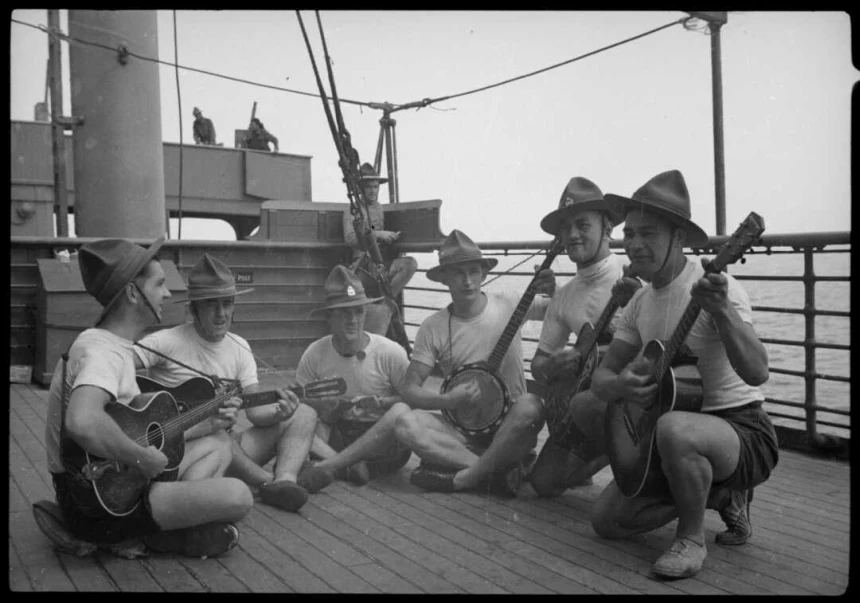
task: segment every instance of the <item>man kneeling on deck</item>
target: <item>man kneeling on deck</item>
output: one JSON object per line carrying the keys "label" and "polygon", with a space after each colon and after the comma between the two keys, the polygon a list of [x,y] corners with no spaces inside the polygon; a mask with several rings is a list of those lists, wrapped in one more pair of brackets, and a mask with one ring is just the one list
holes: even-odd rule
{"label": "man kneeling on deck", "polygon": [[297,382],[302,385],[314,381],[337,377],[343,378],[347,383],[346,396],[353,403],[343,405],[332,418],[321,412],[312,452],[324,458],[315,467],[328,470],[361,486],[378,475],[395,472],[408,462],[412,452],[396,440],[394,428],[397,418],[410,409],[402,400],[400,391],[409,361],[405,351],[401,346],[383,336],[366,332],[363,328],[367,308],[383,298],[368,298],[360,280],[343,266],[336,266],[325,281],[326,305],[311,312],[311,316],[325,314],[332,333],[312,343],[301,356],[296,375]]}
{"label": "man kneeling on deck", "polygon": [[[235,297],[254,291],[250,289],[238,291],[230,268],[220,260],[205,252],[188,275],[188,304],[194,321],[150,334],[135,346],[139,367],[147,369],[151,378],[166,387],[173,388],[203,373],[223,382],[238,382],[244,393],[260,392],[255,358],[246,340],[229,332],[233,320]],[[298,511],[307,501],[308,493],[314,493],[332,482],[334,476],[323,470],[303,465],[308,455],[317,421],[316,411],[301,403],[293,392],[281,389],[276,403],[250,408],[245,411],[252,426],[233,435],[233,459],[226,474],[238,477],[256,489],[262,502],[292,512]],[[274,458],[274,474],[262,468]]]}
{"label": "man kneeling on deck", "polygon": [[[453,230],[442,244],[439,253],[439,265],[428,270],[426,278],[448,286],[452,301],[449,306],[428,317],[421,325],[416,336],[413,354],[405,379],[405,398],[414,409],[400,417],[397,423],[397,437],[423,459],[422,464],[411,474],[410,482],[427,490],[447,492],[479,488],[506,496],[515,496],[520,486],[524,471],[523,464],[536,445],[537,436],[544,424],[544,412],[540,398],[526,392],[520,329],[510,335],[510,344],[499,364],[499,374],[513,404],[499,422],[476,434],[466,430],[434,411],[462,409],[470,413],[482,404],[480,387],[476,382],[460,383],[444,394],[422,387],[437,362],[447,376],[466,364],[487,361],[506,328],[521,298],[513,292],[487,294],[481,291],[483,281],[497,260],[484,258],[476,244],[460,230]],[[538,320],[543,318],[550,299],[538,295],[522,319]],[[551,270],[545,270],[534,283],[538,292],[545,291],[551,296],[555,289],[555,279]]]}
{"label": "man kneeling on deck", "polygon": [[754,331],[749,297],[735,279],[723,273],[704,274],[703,263],[685,257],[683,245],[702,246],[709,238],[690,218],[690,200],[682,174],[675,170],[656,175],[629,198],[606,194],[606,202],[617,212],[626,215],[623,243],[636,274],[651,284],[637,292],[624,310],[607,354],[593,375],[592,391],[609,404],[652,404],[659,388],[650,378],[650,362],[639,353],[647,342],[669,340],[692,298],[703,308],[684,341],[697,359],[703,393],[702,412],[669,411],[658,418],[654,434],[656,479],[637,496],[625,498],[615,480],[602,492],[592,511],[592,524],[598,535],[617,539],[649,531],[678,518],[675,542],[653,565],[655,575],[677,579],[698,573],[706,557],[704,517],[706,507],[718,510],[729,530],[716,535],[718,545],[741,545],[752,535],[748,512],[753,488],[767,480],[779,457],[774,427],[762,407],[763,395],[758,387],[768,379],[767,352]]}
{"label": "man kneeling on deck", "polygon": [[[126,431],[144,432],[150,416],[155,420],[175,406],[152,399],[143,407],[136,398],[140,393],[135,377],[134,342],[152,325],[161,321],[162,302],[170,297],[163,270],[155,255],[163,243],[163,238],[146,249],[122,239],[105,239],[81,246],[78,259],[85,288],[104,308],[96,326],[81,333],[55,368],[49,394],[49,406],[46,424],[46,450],[64,528],[86,543],[72,542],[56,527],[59,520],[50,503],[38,502],[33,508],[40,526],[55,541],[70,544],[63,549],[79,555],[91,553],[97,543],[130,558],[146,551],[126,543],[141,536],[151,549],[199,557],[214,556],[228,551],[237,544],[239,534],[233,523],[245,517],[254,501],[247,486],[239,480],[222,477],[231,459],[231,447],[223,428],[234,424],[238,398],[227,399],[214,417],[189,427],[184,433],[166,434],[163,447],[151,445],[140,435],[135,439]],[[90,462],[88,454],[118,464],[119,471]],[[184,437],[184,454],[178,459],[181,444]]]}

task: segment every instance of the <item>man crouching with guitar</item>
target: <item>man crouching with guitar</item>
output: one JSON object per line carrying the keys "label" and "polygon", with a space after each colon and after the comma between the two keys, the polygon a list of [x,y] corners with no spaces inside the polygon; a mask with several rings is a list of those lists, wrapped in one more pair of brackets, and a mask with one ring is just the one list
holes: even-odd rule
{"label": "man crouching with guitar", "polygon": [[[614,479],[596,501],[591,516],[594,531],[606,538],[621,538],[651,530],[679,518],[674,543],[654,564],[653,573],[664,578],[684,578],[698,573],[706,557],[704,517],[706,507],[718,510],[729,530],[716,535],[718,545],[744,544],[751,534],[749,510],[752,488],[767,480],[779,457],[774,427],[762,407],[763,395],[758,387],[768,379],[768,356],[752,325],[752,312],[747,294],[734,278],[718,271],[706,270],[707,263],[686,258],[683,246],[701,247],[709,241],[704,231],[691,221],[688,190],[680,172],[673,170],[656,175],[629,198],[607,194],[607,202],[626,217],[623,245],[637,275],[651,283],[635,295],[623,312],[609,350],[592,378],[592,390],[609,404],[607,428]],[[668,350],[686,344],[696,358],[702,386],[701,412],[678,411],[679,402],[660,398],[670,386],[660,375],[670,375],[671,354],[649,358],[649,348],[661,349],[664,341]],[[621,470],[637,448],[654,452],[631,464],[649,463],[645,478],[629,483]],[[637,432],[646,421],[629,419],[637,413],[668,408],[645,437]],[[613,439],[633,442],[627,450],[613,453]],[[621,426],[610,427],[612,414],[622,417]]]}
{"label": "man crouching with guitar", "polygon": [[[395,428],[396,437],[422,459],[422,463],[411,475],[410,482],[426,490],[448,492],[472,489],[485,489],[504,496],[515,496],[522,481],[522,461],[533,449],[544,422],[542,403],[538,397],[527,393],[523,367],[520,328],[522,320],[543,318],[549,299],[532,297],[538,292],[554,293],[555,279],[550,268],[538,272],[521,300],[513,293],[483,293],[482,283],[497,260],[484,258],[479,248],[467,235],[455,229],[446,238],[439,251],[439,264],[427,271],[427,279],[447,285],[452,299],[451,305],[426,318],[417,331],[412,358],[404,379],[404,398],[413,409],[399,416]],[[437,362],[448,379],[463,369],[474,371],[474,375],[440,393],[422,387]],[[465,416],[480,414],[484,405],[494,409],[494,418],[483,429],[468,431],[451,419],[457,412]],[[485,361],[496,368],[490,372],[468,366]]]}
{"label": "man crouching with guitar", "polygon": [[[642,284],[634,278],[626,278],[622,257],[612,253],[608,245],[613,226],[620,224],[624,218],[610,210],[596,184],[583,177],[573,177],[562,192],[558,208],[542,219],[541,228],[550,234],[561,237],[569,258],[576,264],[576,276],[556,293],[547,310],[536,352],[531,365],[532,373],[538,381],[547,384],[544,402],[550,434],[529,476],[533,488],[540,497],[557,496],[570,487],[590,484],[592,475],[608,464],[602,435],[606,404],[587,389],[597,356],[597,344],[610,342],[619,315],[617,309],[624,306]],[[565,347],[572,332],[578,336],[575,348]],[[613,286],[620,300],[611,306]],[[589,342],[594,353],[588,353]]]}
{"label": "man crouching with guitar", "polygon": [[[129,412],[140,392],[135,377],[134,341],[142,336],[146,328],[161,321],[162,303],[171,296],[165,284],[165,274],[155,255],[164,242],[162,238],[146,249],[123,239],[104,239],[81,246],[78,258],[85,288],[104,308],[96,326],[82,332],[56,366],[50,388],[45,440],[49,465],[64,526],[78,539],[103,546],[117,545],[141,537],[151,549],[197,557],[214,556],[232,549],[238,541],[238,531],[232,523],[246,516],[253,504],[251,492],[239,479],[221,477],[231,458],[228,438],[204,435],[188,442],[177,468],[167,466],[170,458],[158,447],[145,438],[132,439],[112,416],[115,409]],[[227,399],[206,427],[223,432],[223,428],[234,423],[238,399]],[[102,481],[127,472],[136,487],[127,488],[128,480],[121,483],[123,491],[115,493]],[[177,472],[177,481],[165,481],[165,472]],[[122,508],[107,503],[126,496]]]}
{"label": "man crouching with guitar", "polygon": [[[139,366],[148,370],[149,377],[166,387],[174,388],[190,379],[200,380],[199,374],[210,375],[223,382],[238,382],[244,395],[260,392],[255,358],[246,340],[230,331],[233,321],[236,297],[254,291],[250,289],[238,290],[232,273],[227,264],[205,252],[188,274],[188,302],[193,321],[148,335],[135,346]],[[317,414],[311,407],[301,403],[293,391],[277,389],[277,402],[249,408],[245,411],[251,426],[232,435],[233,449],[232,460],[225,474],[240,478],[254,489],[263,503],[291,512],[296,512],[307,502],[309,493],[314,493],[330,484],[334,478],[332,473],[306,464],[317,423]],[[274,473],[262,468],[275,458]]]}

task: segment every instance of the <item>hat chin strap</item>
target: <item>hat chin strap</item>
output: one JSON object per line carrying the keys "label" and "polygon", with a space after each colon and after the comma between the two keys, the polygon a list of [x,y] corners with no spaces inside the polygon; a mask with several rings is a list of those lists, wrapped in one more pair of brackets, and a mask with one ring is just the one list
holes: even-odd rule
{"label": "hat chin strap", "polygon": [[138,291],[143,298],[146,306],[147,306],[154,316],[157,324],[159,324],[162,322],[161,318],[149,299],[140,287],[132,280],[132,284]]}

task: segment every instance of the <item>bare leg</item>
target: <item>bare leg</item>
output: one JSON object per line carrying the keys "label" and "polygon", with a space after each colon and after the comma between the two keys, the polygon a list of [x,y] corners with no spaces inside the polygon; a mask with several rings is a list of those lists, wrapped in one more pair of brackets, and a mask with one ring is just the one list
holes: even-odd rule
{"label": "bare leg", "polygon": [[660,498],[644,497],[627,498],[623,495],[613,479],[607,486],[595,502],[590,514],[593,529],[600,536],[611,539],[620,539],[647,532],[662,526],[674,520],[678,515],[675,505],[669,497]]}
{"label": "bare leg", "polygon": [[241,432],[232,439],[232,461],[227,471],[226,475],[232,477],[236,477],[248,484],[255,487],[273,480],[273,475],[250,458],[242,448],[240,442],[245,432]]}
{"label": "bare leg", "polygon": [[351,444],[339,453],[318,463],[317,467],[328,469],[334,472],[351,465],[368,457],[374,453],[384,451],[396,441],[395,428],[398,417],[405,413],[410,411],[410,407],[403,403],[396,403],[369,429]]}
{"label": "bare leg", "polygon": [[215,433],[186,442],[184,455],[179,467],[179,480],[190,481],[223,476],[232,459],[230,437],[223,429]]}
{"label": "bare leg", "polygon": [[524,394],[517,399],[506,416],[487,450],[472,464],[457,473],[454,478],[455,489],[472,488],[488,477],[495,471],[520,461],[536,444],[538,435],[544,424],[542,402],[533,394]]}
{"label": "bare leg", "polygon": [[328,459],[338,454],[328,443],[331,433],[331,426],[319,420],[318,421],[310,452],[315,455],[323,459]]}
{"label": "bare leg", "polygon": [[274,475],[275,481],[287,480],[295,482],[301,466],[307,458],[316,426],[317,416],[314,410],[305,405],[300,405],[294,414],[287,420],[275,425],[264,428],[254,426],[241,433],[240,444],[247,456],[257,464],[264,465],[274,456],[276,460]]}
{"label": "bare leg", "polygon": [[704,543],[704,514],[711,484],[725,480],[734,472],[738,462],[740,451],[740,441],[734,429],[723,419],[705,414],[678,411],[668,413],[659,419],[656,432],[656,442],[662,461],[662,468],[671,488],[673,498],[677,506],[679,519],[677,536],[691,539],[700,544]]}
{"label": "bare leg", "polygon": [[389,284],[392,296],[395,297],[400,294],[411,279],[417,269],[417,261],[413,258],[409,256],[403,256],[393,260],[389,270]]}
{"label": "bare leg", "polygon": [[224,521],[233,522],[241,520],[250,510],[253,504],[253,498],[249,489],[242,481],[234,478],[211,478],[192,481],[164,482],[155,482],[150,490],[149,497],[152,514],[155,521],[164,530],[169,530],[199,525],[216,521]]}
{"label": "bare leg", "polygon": [[478,456],[468,449],[466,445],[466,438],[442,418],[441,415],[421,410],[412,410],[400,415],[395,422],[395,433],[398,440],[410,449],[423,460],[438,465],[460,469],[470,466],[478,460]]}

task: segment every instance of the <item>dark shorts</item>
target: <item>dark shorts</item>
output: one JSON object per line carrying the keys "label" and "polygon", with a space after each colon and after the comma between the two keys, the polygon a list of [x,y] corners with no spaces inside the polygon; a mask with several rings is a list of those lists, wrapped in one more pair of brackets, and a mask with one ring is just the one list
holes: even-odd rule
{"label": "dark shorts", "polygon": [[[740,443],[738,463],[732,475],[724,481],[712,484],[712,489],[744,490],[756,487],[767,480],[778,461],[778,445],[775,430],[769,416],[763,408],[761,400],[739,407],[708,413],[713,416],[719,417],[727,421],[737,433]],[[649,496],[671,496],[669,485],[661,471],[660,480],[654,482],[655,489],[643,494]],[[652,461],[659,463],[659,453]]]}
{"label": "dark shorts", "polygon": [[[396,472],[407,464],[411,456],[411,450],[400,443],[396,442],[383,452],[375,454],[365,459],[371,478]],[[336,452],[340,452],[355,441],[371,427],[374,423],[341,419],[332,427],[328,443]]]}
{"label": "dark shorts", "polygon": [[[141,502],[134,511],[123,517],[113,516],[103,509],[92,486],[82,477],[64,473],[52,474],[57,503],[63,514],[65,527],[77,538],[85,541],[102,544],[115,544],[127,539],[139,537],[161,531],[152,516],[149,501],[149,485],[144,491]],[[81,484],[74,488],[75,483]]]}

